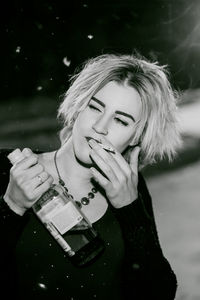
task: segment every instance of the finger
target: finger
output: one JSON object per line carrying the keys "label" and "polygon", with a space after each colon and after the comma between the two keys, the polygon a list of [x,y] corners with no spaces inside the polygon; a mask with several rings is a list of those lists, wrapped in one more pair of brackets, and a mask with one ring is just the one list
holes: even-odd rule
{"label": "finger", "polygon": [[41,164],[37,163],[36,165],[32,166],[24,172],[24,177],[25,175],[27,179],[31,179],[35,177],[44,171],[44,167]]}
{"label": "finger", "polygon": [[109,182],[103,175],[94,168],[93,167],[91,168],[90,169],[92,173],[92,176],[96,182],[98,182],[104,189],[108,186]]}
{"label": "finger", "polygon": [[90,153],[90,155],[92,159],[99,169],[99,170],[103,172],[107,178],[108,179],[112,182],[118,181],[118,180],[115,173],[113,171],[111,167],[107,164],[105,162],[99,154],[92,149]]}
{"label": "finger", "polygon": [[34,190],[36,188],[45,182],[46,181],[47,181],[50,176],[48,173],[44,171],[44,172],[41,173],[34,177],[31,181],[31,183]]}
{"label": "finger", "polygon": [[138,158],[140,150],[140,147],[136,146],[131,153],[130,160],[130,166],[134,174],[137,174],[138,172]]}
{"label": "finger", "polygon": [[[109,147],[113,148],[114,152],[115,153],[111,152],[103,151],[103,152],[108,154],[109,156],[109,160],[112,161],[114,160],[116,162],[120,169],[124,174],[124,175],[128,175],[130,172],[130,167],[129,165],[119,151],[115,148],[113,146],[105,137],[101,137],[101,138],[102,145],[100,145],[104,150],[104,144]],[[118,172],[117,173],[118,175]]]}
{"label": "finger", "polygon": [[103,160],[106,164],[106,165],[110,166],[110,167],[113,171],[115,173],[116,177],[121,177],[121,173],[124,171],[120,168],[120,166],[116,160],[110,153],[105,150],[104,149],[100,144],[93,140],[91,140],[90,139],[89,144],[92,148]]}
{"label": "finger", "polygon": [[53,182],[53,179],[50,175],[47,180],[43,183],[35,188],[34,195],[36,199],[37,197],[37,199],[48,190],[51,186]]}
{"label": "finger", "polygon": [[116,153],[116,149],[114,147],[111,142],[109,142],[106,138],[102,136],[100,140],[100,141],[99,145],[105,150],[109,153],[114,155]]}
{"label": "finger", "polygon": [[21,170],[25,170],[31,167],[32,166],[34,166],[38,161],[38,157],[35,155],[30,155],[30,156],[25,158],[20,162],[17,164],[16,168]]}

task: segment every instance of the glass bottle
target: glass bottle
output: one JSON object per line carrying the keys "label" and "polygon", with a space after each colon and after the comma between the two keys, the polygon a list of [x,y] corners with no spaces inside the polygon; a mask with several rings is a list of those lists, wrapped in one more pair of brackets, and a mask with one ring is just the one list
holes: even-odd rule
{"label": "glass bottle", "polygon": [[[61,185],[52,184],[52,186],[36,201],[32,207],[34,212],[50,233],[66,253],[73,264],[80,267],[90,263],[99,255],[101,254],[104,249],[104,243],[90,222],[75,203],[72,198]],[[23,154],[18,148],[8,155],[8,157],[12,164],[16,164],[25,157]]]}

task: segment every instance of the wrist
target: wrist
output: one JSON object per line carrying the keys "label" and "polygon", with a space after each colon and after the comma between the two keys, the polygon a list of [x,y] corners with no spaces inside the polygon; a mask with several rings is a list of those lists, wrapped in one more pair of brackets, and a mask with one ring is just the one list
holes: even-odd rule
{"label": "wrist", "polygon": [[4,200],[12,211],[18,215],[21,216],[23,216],[27,209],[19,206],[7,195],[6,194],[3,198]]}

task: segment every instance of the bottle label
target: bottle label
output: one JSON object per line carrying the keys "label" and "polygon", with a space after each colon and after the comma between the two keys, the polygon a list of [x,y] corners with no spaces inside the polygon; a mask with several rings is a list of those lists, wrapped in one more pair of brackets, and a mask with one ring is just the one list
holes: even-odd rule
{"label": "bottle label", "polygon": [[64,250],[64,251],[69,252],[70,252],[71,254],[72,250],[70,246],[64,239],[50,222],[49,223],[45,223],[46,228],[47,228],[52,235],[57,241]]}
{"label": "bottle label", "polygon": [[33,208],[34,210],[41,220],[45,222],[46,220],[46,216],[52,211],[56,212],[55,211],[60,207],[63,207],[64,205],[64,204],[61,197],[59,196],[58,196],[51,199],[52,201],[47,202],[41,206],[39,210],[37,210],[39,206],[38,205],[36,202],[37,206],[34,204]]}
{"label": "bottle label", "polygon": [[72,202],[69,202],[63,206],[59,207],[56,207],[56,209],[50,211],[45,215],[45,219],[51,222],[60,233],[63,234],[70,230],[72,228],[77,224],[83,219],[83,217],[79,212]]}
{"label": "bottle label", "polygon": [[42,195],[42,196],[34,205],[34,209],[37,211],[39,211],[43,206],[48,204],[54,197],[58,196],[58,192],[54,189],[52,188],[50,189]]}

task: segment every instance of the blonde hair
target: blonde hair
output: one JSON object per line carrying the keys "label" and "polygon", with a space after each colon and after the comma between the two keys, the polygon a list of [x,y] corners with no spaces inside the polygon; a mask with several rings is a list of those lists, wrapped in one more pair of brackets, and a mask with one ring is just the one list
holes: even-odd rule
{"label": "blonde hair", "polygon": [[[58,110],[58,118],[62,120],[63,124],[63,128],[60,133],[60,137],[62,145],[70,137],[74,123],[78,115],[87,105],[93,95],[110,81],[114,81],[120,84],[125,84],[136,89],[141,97],[142,105],[142,111],[140,120],[136,124],[136,128],[134,140],[135,145],[139,143],[141,148],[140,155],[140,167],[153,162],[157,159],[162,159],[166,156],[171,161],[175,154],[177,146],[180,144],[180,137],[177,119],[177,92],[173,90],[169,82],[166,66],[161,66],[156,62],[151,62],[138,55],[104,54],[88,60],[82,65],[81,70],[77,71],[70,79],[71,84],[64,96],[64,99]],[[129,162],[131,149],[128,148],[124,155],[125,159]]]}

